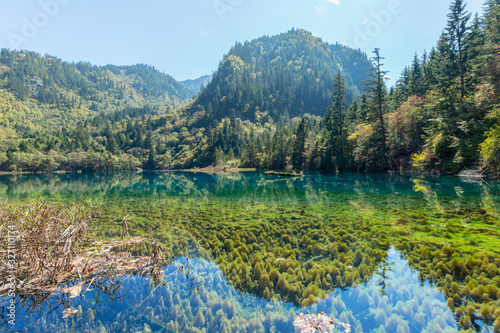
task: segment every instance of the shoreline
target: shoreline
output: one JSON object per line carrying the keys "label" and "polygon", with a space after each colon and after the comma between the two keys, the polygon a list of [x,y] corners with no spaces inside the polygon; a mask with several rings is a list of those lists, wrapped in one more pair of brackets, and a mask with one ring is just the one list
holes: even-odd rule
{"label": "shoreline", "polygon": [[[120,173],[121,172],[134,172],[138,173],[147,172],[188,172],[195,173],[218,174],[227,174],[243,172],[254,172],[259,171],[264,172],[267,174],[277,174],[283,171],[268,170],[253,168],[238,168],[223,166],[209,166],[202,168],[174,169],[152,170],[134,169],[136,170],[124,170],[108,172],[106,171],[98,171],[88,172],[65,170],[60,170],[48,172],[32,171],[0,171],[0,176],[33,175],[46,175],[53,174],[57,175],[72,174]],[[486,173],[481,173],[480,175],[464,173],[464,171],[456,174],[447,174],[442,172],[434,171],[401,170],[400,170],[390,170],[383,172],[375,172],[381,174],[387,173],[390,174],[402,174],[420,176],[438,176],[478,180],[498,180],[498,177],[494,177]],[[344,171],[350,173],[367,174],[371,174],[371,172],[366,172]],[[337,174],[335,173],[327,173],[325,174]]]}

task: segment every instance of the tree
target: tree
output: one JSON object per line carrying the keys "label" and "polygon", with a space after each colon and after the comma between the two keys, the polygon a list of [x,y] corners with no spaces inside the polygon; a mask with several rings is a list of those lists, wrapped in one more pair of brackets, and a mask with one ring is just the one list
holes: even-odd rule
{"label": "tree", "polygon": [[223,151],[220,146],[217,146],[214,152],[214,157],[213,157],[215,165],[218,166],[224,165],[227,161],[227,159]]}
{"label": "tree", "polygon": [[355,128],[355,127],[360,121],[359,116],[360,108],[360,104],[358,101],[358,99],[354,99],[352,103],[347,110],[345,119],[347,126],[351,129]]}
{"label": "tree", "polygon": [[477,13],[474,17],[468,33],[466,36],[466,41],[467,47],[465,56],[467,60],[466,68],[469,73],[466,79],[466,90],[469,90],[480,84],[483,78],[484,58],[482,54],[484,50],[485,42],[485,28],[480,17]]}
{"label": "tree", "polygon": [[115,135],[111,134],[109,137],[109,138],[106,143],[106,150],[113,154],[114,156],[118,151],[118,145],[116,140]]}
{"label": "tree", "polygon": [[415,54],[412,64],[411,69],[410,89],[410,94],[413,95],[421,96],[426,93],[425,92],[423,82],[423,75],[420,61],[417,54]]}
{"label": "tree", "polygon": [[334,91],[331,104],[328,108],[325,117],[325,122],[327,134],[326,138],[327,138],[325,155],[324,159],[325,167],[328,169],[332,169],[333,165],[331,165],[332,161],[335,160],[338,168],[340,160],[344,160],[346,143],[345,116],[347,105],[344,78],[340,72],[336,74],[334,81]]}
{"label": "tree", "polygon": [[305,142],[307,133],[306,132],[306,125],[305,120],[303,117],[296,132],[296,138],[293,144],[292,157],[292,164],[295,169],[301,169],[304,162]]}
{"label": "tree", "polygon": [[451,49],[449,38],[443,33],[438,41],[437,48],[431,52],[430,62],[429,66],[431,66],[431,75],[434,81],[433,84],[441,97],[438,108],[443,113],[447,113],[451,112],[456,104],[456,94],[455,83],[458,72],[455,65],[455,55]]}
{"label": "tree", "polygon": [[153,146],[149,151],[148,159],[144,166],[146,170],[155,170],[157,166],[157,161],[156,148],[155,150]]}
{"label": "tree", "polygon": [[446,30],[447,35],[451,49],[455,56],[456,65],[458,69],[460,77],[460,91],[461,101],[463,101],[465,94],[465,73],[466,69],[465,66],[466,60],[465,56],[466,54],[465,50],[466,48],[465,42],[467,33],[469,29],[467,24],[472,14],[466,11],[466,5],[463,0],[455,0],[450,7],[450,12],[448,15],[448,24]]}
{"label": "tree", "polygon": [[482,143],[480,147],[481,151],[481,159],[482,169],[489,172],[491,174],[496,176],[500,176],[500,114],[500,110],[493,110],[489,116],[499,122],[491,128],[486,134],[486,140]]}
{"label": "tree", "polygon": [[500,91],[500,53],[498,52],[500,43],[500,0],[487,0],[484,17],[485,35],[484,54],[482,63],[484,63],[486,68],[485,75],[489,83],[494,87],[495,91],[496,101],[499,101]]}
{"label": "tree", "polygon": [[255,134],[253,128],[252,130],[249,139],[249,144],[248,144],[246,149],[247,159],[249,164],[252,168],[256,166],[256,156],[257,154],[255,144]]}
{"label": "tree", "polygon": [[387,159],[386,136],[386,130],[384,117],[387,93],[385,83],[387,71],[383,71],[381,62],[384,58],[380,56],[380,49],[376,48],[373,53],[376,55],[372,58],[373,67],[368,70],[368,79],[363,82],[364,89],[364,93],[367,97],[367,107],[368,109],[367,120],[373,124],[373,135],[370,135],[369,140],[374,141],[370,143],[371,149],[370,148],[371,156],[369,156],[371,170],[386,170],[388,166]]}
{"label": "tree", "polygon": [[143,148],[146,149],[151,150],[153,145],[152,136],[150,131],[148,131],[148,132],[145,139],[143,144]]}

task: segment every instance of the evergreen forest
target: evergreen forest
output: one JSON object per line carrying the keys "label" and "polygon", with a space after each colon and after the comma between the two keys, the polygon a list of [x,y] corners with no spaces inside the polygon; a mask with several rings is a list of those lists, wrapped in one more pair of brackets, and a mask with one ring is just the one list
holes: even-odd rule
{"label": "evergreen forest", "polygon": [[340,44],[329,44],[302,29],[294,29],[282,34],[235,44],[223,59],[207,85],[201,83],[201,91],[196,95],[170,76],[146,65],[124,66],[95,66],[85,62],[67,63],[52,56],[4,49],[0,53],[0,170],[12,172],[97,171],[186,169],[195,167],[218,166],[295,171],[303,170],[377,172],[390,170],[453,174],[473,169],[494,177],[500,176],[500,52],[500,0],[487,0],[483,16],[469,12],[464,0],[454,0],[450,5],[447,24],[435,46],[430,50],[415,54],[397,80],[389,86],[389,77],[384,68],[384,50],[375,49],[370,55]]}

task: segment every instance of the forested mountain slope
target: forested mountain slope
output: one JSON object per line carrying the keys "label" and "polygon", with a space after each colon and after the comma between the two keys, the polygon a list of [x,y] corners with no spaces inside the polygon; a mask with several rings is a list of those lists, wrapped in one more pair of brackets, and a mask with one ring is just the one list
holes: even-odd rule
{"label": "forested mountain slope", "polygon": [[[48,171],[56,170],[111,171],[140,167],[151,170],[216,165],[250,167],[281,170],[368,171],[407,170],[456,174],[465,169],[481,170],[493,176],[500,176],[500,83],[500,59],[498,53],[500,42],[500,3],[496,0],[487,1],[483,17],[473,17],[467,10],[463,0],[453,0],[447,24],[435,48],[411,61],[394,88],[388,89],[385,84],[386,75],[382,64],[385,51],[376,49],[369,60],[365,54],[339,45],[329,45],[301,30],[295,30],[273,37],[266,37],[234,46],[222,61],[210,84],[189,103],[168,113],[156,104],[138,108],[112,105],[116,112],[101,112],[97,115],[53,131],[43,132],[26,126],[20,138],[3,140],[0,149],[0,170]],[[33,118],[41,117],[39,109],[26,107],[25,102],[37,103],[36,99],[14,95],[16,84],[5,73],[3,64],[4,100],[24,109],[20,114]],[[133,84],[126,81],[135,74],[127,74],[124,68],[98,68],[112,78],[119,76],[126,88]],[[136,85],[130,94],[146,99],[163,94],[148,84],[141,88]],[[71,96],[80,97],[80,85],[75,87]],[[60,110],[56,101],[49,110]],[[7,128],[20,130],[18,121],[16,126]]]}
{"label": "forested mountain slope", "polygon": [[158,71],[154,67],[145,65],[123,66],[119,67],[110,65],[102,67],[83,62],[75,63],[68,63],[51,56],[42,56],[33,52],[20,52],[3,49],[0,53],[0,137],[16,137],[16,133],[26,129],[41,130],[58,128],[76,123],[101,112],[105,113],[122,109],[126,107],[141,107],[145,105],[155,106],[164,111],[168,108],[177,107],[191,99],[193,94],[169,76]]}
{"label": "forested mountain slope", "polygon": [[365,79],[365,72],[371,65],[366,55],[361,52],[339,44],[330,45],[306,31],[293,29],[285,33],[271,37],[267,36],[248,42],[236,44],[223,59],[211,82],[206,88],[186,110],[189,115],[198,115],[203,119],[214,118],[219,120],[234,113],[240,119],[263,123],[271,120],[278,121],[280,117],[291,118],[307,114],[324,115],[331,100],[335,75],[339,72],[345,76],[347,100],[352,101],[355,96],[359,95],[361,81]]}

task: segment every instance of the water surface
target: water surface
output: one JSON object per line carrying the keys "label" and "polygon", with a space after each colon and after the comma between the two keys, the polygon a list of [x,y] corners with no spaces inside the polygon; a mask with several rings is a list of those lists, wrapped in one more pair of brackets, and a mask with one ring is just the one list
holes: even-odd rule
{"label": "water surface", "polygon": [[[68,201],[93,199],[103,204],[95,222],[104,237],[120,236],[120,219],[130,213],[132,235],[156,235],[165,245],[167,258],[172,262],[166,269],[169,279],[165,286],[153,287],[143,278],[131,275],[122,280],[119,289],[106,294],[95,289],[78,298],[59,300],[52,298],[20,325],[40,332],[99,331],[103,328],[108,331],[209,332],[290,332],[294,330],[293,321],[299,313],[325,313],[335,319],[348,324],[357,332],[455,332],[467,326],[478,331],[493,327],[495,318],[488,315],[499,308],[500,275],[490,267],[500,265],[500,183],[482,180],[476,181],[447,177],[418,177],[393,174],[375,175],[343,174],[335,175],[307,174],[301,178],[283,178],[256,172],[222,175],[174,172],[170,173],[139,173],[0,176],[0,192],[11,201],[29,200],[34,197]],[[78,309],[78,314],[68,320],[61,318],[66,307]],[[191,276],[185,276],[178,269],[187,259]],[[489,296],[474,296],[481,287],[491,286]]]}

